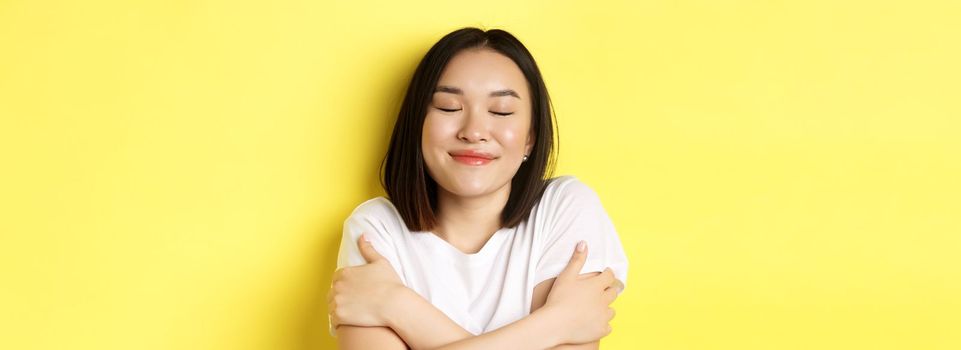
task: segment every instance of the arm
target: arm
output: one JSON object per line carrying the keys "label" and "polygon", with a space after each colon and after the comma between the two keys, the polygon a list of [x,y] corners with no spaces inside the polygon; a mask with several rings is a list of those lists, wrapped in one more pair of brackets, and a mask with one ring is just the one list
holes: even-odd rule
{"label": "arm", "polygon": [[[587,256],[586,243],[581,241],[567,265],[554,280],[542,305],[525,318],[491,332],[443,346],[439,349],[451,350],[510,348],[535,349],[552,348],[567,344],[580,344],[596,342],[611,331],[609,323],[614,311],[608,306],[617,296],[616,290],[608,287],[615,282],[612,270],[608,268],[596,276],[579,276]],[[591,349],[590,344],[586,347],[577,347],[573,349]],[[541,287],[542,295],[547,287]]]}
{"label": "arm", "polygon": [[[555,280],[554,278],[540,282],[533,291],[531,310],[531,312],[534,312],[542,307],[545,303]],[[551,349],[560,350],[595,350],[599,349],[599,340],[593,342],[582,344],[565,344],[557,346]],[[581,274],[578,278],[592,277],[600,274],[598,271],[585,274]]]}
{"label": "arm", "polygon": [[551,308],[544,308],[521,319],[491,332],[475,336],[438,347],[436,350],[478,350],[501,349],[544,349],[551,348],[566,341],[561,338],[567,335],[558,329],[565,325],[562,310]]}
{"label": "arm", "polygon": [[[545,312],[536,313],[493,332],[475,336],[464,330],[457,325],[452,325],[460,330],[447,329],[452,333],[419,333],[424,338],[430,338],[429,335],[443,335],[445,339],[459,339],[448,344],[428,348],[440,350],[461,350],[501,348],[515,349],[547,349],[558,342],[551,336],[556,334],[550,320],[558,318]],[[364,327],[343,325],[337,327],[338,348],[346,350],[369,349],[408,349],[407,345],[403,339],[389,327]],[[420,349],[414,345],[413,349]]]}
{"label": "arm", "polygon": [[[392,329],[414,349],[447,349],[443,346],[476,337],[490,337],[486,335],[476,336],[464,329],[427,301],[409,289],[404,289],[397,292],[405,294],[395,303],[398,307],[387,320],[388,327]],[[552,325],[549,321],[558,317],[545,317],[541,314],[533,315],[534,311],[544,305],[554,279],[540,283],[534,290],[534,300],[532,304],[537,305],[527,317],[534,320],[521,323],[522,319],[502,328],[519,328],[514,331],[506,331],[489,339],[477,340],[469,344],[478,343],[477,347],[492,348],[504,344],[509,348],[547,348],[554,344],[559,344],[559,341],[550,341],[545,335],[555,333],[555,329],[562,329],[564,325]],[[548,341],[522,346],[531,336]],[[593,349],[597,347],[568,347],[562,346],[554,349]],[[596,272],[580,276],[591,276],[600,274]],[[542,322],[547,324],[536,325]]]}
{"label": "arm", "polygon": [[610,270],[601,276],[587,278],[578,276],[586,258],[586,248],[575,252],[567,269],[561,272],[552,288],[558,291],[552,300],[546,296],[550,290],[545,288],[546,283],[540,283],[538,290],[542,296],[536,301],[538,308],[529,316],[495,331],[478,336],[468,333],[428,302],[402,284],[390,282],[391,277],[385,276],[379,281],[374,275],[392,275],[392,269],[367,242],[358,242],[361,252],[370,263],[362,267],[339,271],[335,275],[335,281],[332,286],[331,307],[334,324],[358,324],[368,326],[386,326],[413,348],[464,349],[487,349],[499,347],[543,349],[566,343],[581,343],[595,341],[609,332],[608,322],[612,314],[602,312],[617,295],[605,287],[614,279]]}
{"label": "arm", "polygon": [[344,325],[336,327],[337,337],[338,349],[347,350],[377,349],[392,350],[405,350],[409,348],[400,337],[389,328],[385,327],[364,327]]}
{"label": "arm", "polygon": [[[560,335],[555,330],[560,326],[552,321],[561,319],[546,310],[513,323],[494,332],[476,336],[465,330],[414,291],[398,283],[377,282],[375,275],[390,275],[393,270],[369,243],[358,240],[361,253],[369,263],[360,267],[337,270],[328,299],[333,322],[336,326],[338,341],[342,349],[358,349],[350,344],[361,344],[365,347],[372,346],[370,340],[394,348],[403,349],[405,344],[413,349],[488,349],[495,348],[546,349],[562,341],[553,337]],[[382,316],[371,318],[375,313]]]}
{"label": "arm", "polygon": [[[351,338],[356,337],[362,340],[369,336],[395,338],[413,349],[431,349],[473,336],[418,294],[404,285],[387,259],[380,255],[366,239],[366,234],[362,234],[356,243],[357,252],[367,263],[362,265],[345,267],[335,271],[327,299],[331,323],[331,327],[337,329],[337,338]],[[341,344],[351,343],[351,339],[340,339]]]}
{"label": "arm", "polygon": [[[392,329],[414,349],[431,349],[474,337],[474,335],[466,331],[431,304],[409,289],[406,289],[398,292],[409,294],[396,304],[404,307],[393,313],[399,315],[388,321],[389,327]],[[544,305],[555,279],[551,278],[540,283],[534,288],[531,310],[532,314]],[[584,344],[565,344],[551,348],[561,350],[585,350],[598,349],[599,340]],[[509,336],[503,336],[515,348],[519,342]],[[593,277],[600,274],[600,272],[593,272],[585,274],[581,274],[579,278]],[[530,337],[531,333],[519,332],[508,332],[509,335],[517,334],[523,337]]]}

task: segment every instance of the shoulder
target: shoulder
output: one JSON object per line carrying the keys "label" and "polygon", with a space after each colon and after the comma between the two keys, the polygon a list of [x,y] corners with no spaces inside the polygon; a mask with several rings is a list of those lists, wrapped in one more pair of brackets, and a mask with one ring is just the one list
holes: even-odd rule
{"label": "shoulder", "polygon": [[[356,244],[361,235],[366,235],[377,252],[389,260],[395,268],[401,267],[397,259],[397,248],[407,231],[391,202],[386,197],[377,197],[365,201],[356,206],[344,222],[337,268],[361,265],[366,263]],[[403,275],[401,274],[402,281],[406,281]]]}
{"label": "shoulder", "polygon": [[362,232],[367,232],[375,234],[385,239],[389,238],[391,234],[400,234],[406,228],[396,209],[390,200],[382,196],[363,201],[351,213],[344,222],[345,228],[348,228],[351,233],[358,235]]}
{"label": "shoulder", "polygon": [[348,220],[352,219],[371,218],[378,218],[385,219],[398,216],[397,212],[391,201],[382,196],[379,196],[365,201],[355,207],[355,208],[348,217]]}
{"label": "shoulder", "polygon": [[550,179],[541,200],[532,212],[530,220],[541,230],[550,232],[542,234],[548,236],[560,234],[567,229],[581,225],[600,225],[609,220],[599,197],[594,189],[573,175],[565,175]]}
{"label": "shoulder", "polygon": [[571,205],[578,205],[599,203],[599,198],[596,192],[588,185],[572,175],[564,175],[550,179],[542,198],[544,205],[551,207]]}
{"label": "shoulder", "polygon": [[565,175],[550,179],[541,199],[532,211],[529,219],[534,225],[542,230],[556,231],[553,228],[569,226],[576,221],[587,218],[600,216],[604,211],[603,207],[597,194],[591,187],[574,176],[570,175]]}

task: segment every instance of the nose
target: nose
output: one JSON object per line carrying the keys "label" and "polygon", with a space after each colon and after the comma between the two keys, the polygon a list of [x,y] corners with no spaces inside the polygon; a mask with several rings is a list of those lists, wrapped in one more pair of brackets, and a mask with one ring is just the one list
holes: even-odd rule
{"label": "nose", "polygon": [[485,142],[489,141],[490,137],[488,121],[485,114],[477,111],[471,111],[465,114],[463,123],[460,130],[457,135],[459,139],[465,142],[472,143]]}

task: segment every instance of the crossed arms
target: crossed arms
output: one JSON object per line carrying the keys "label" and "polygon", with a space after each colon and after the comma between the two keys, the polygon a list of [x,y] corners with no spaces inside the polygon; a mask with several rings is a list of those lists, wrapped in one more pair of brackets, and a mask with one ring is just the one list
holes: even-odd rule
{"label": "crossed arms", "polygon": [[345,349],[476,349],[518,348],[523,349],[597,349],[600,339],[611,332],[609,324],[615,313],[609,305],[617,296],[618,288],[612,272],[609,268],[602,272],[579,274],[587,256],[587,244],[579,244],[566,268],[555,278],[541,282],[534,288],[530,315],[494,331],[476,336],[466,331],[423,298],[402,284],[388,261],[377,253],[363,237],[357,242],[361,253],[369,264],[339,269],[335,274],[328,300],[331,322],[336,327],[339,347]]}

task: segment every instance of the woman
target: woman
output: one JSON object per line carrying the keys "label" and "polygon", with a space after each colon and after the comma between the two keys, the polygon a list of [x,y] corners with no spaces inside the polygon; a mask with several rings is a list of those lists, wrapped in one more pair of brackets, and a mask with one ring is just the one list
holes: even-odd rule
{"label": "woman", "polygon": [[505,31],[464,28],[446,35],[428,51],[413,75],[396,122],[384,166],[383,183],[389,199],[379,197],[364,202],[346,219],[337,270],[328,296],[331,326],[342,349],[440,348],[447,349],[527,349],[560,347],[582,349],[597,348],[598,340],[609,333],[613,310],[609,306],[626,283],[627,260],[612,224],[594,191],[570,175],[550,179],[553,167],[553,123],[550,101],[543,79],[531,54],[515,37]]}

